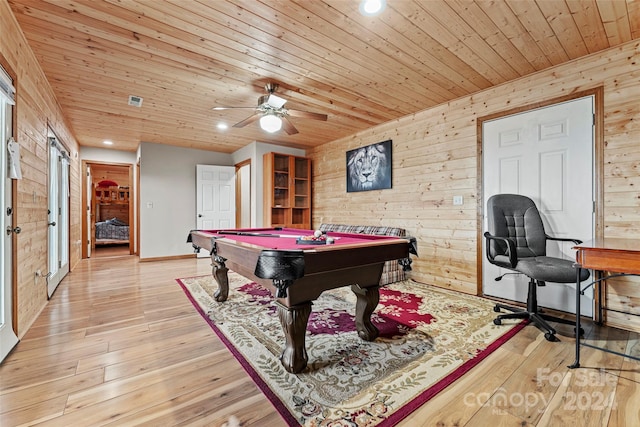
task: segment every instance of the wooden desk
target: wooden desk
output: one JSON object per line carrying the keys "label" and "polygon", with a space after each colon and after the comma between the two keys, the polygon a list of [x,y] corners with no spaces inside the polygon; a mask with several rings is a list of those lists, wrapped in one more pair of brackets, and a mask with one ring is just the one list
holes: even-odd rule
{"label": "wooden desk", "polygon": [[[602,323],[604,311],[606,308],[603,304],[603,287],[607,278],[624,275],[640,275],[640,240],[632,239],[609,238],[605,239],[600,238],[583,243],[574,247],[577,251],[576,257],[576,359],[570,368],[576,368],[580,366],[580,345],[603,350],[611,353],[639,360],[638,358],[586,343],[581,343],[579,338],[580,324],[580,295],[590,286],[595,285],[594,299],[595,305],[594,320],[598,323]],[[594,281],[582,288],[579,279],[581,269],[594,269]]]}

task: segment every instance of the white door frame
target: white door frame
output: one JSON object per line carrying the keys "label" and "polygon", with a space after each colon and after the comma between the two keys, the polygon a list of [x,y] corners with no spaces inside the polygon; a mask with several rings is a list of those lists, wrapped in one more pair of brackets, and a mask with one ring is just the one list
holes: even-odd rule
{"label": "white door frame", "polygon": [[552,99],[542,102],[504,111],[478,118],[477,123],[478,146],[477,167],[478,171],[477,182],[479,195],[477,205],[479,214],[477,218],[477,286],[476,291],[477,295],[482,295],[483,285],[483,264],[485,256],[483,245],[483,220],[486,207],[483,202],[484,198],[483,185],[484,179],[482,149],[483,144],[482,137],[483,122],[524,112],[589,96],[594,96],[594,170],[593,174],[594,198],[595,203],[594,212],[594,238],[602,238],[604,229],[603,220],[603,180],[604,158],[604,90],[601,86],[596,88],[575,93],[571,95]]}
{"label": "white door frame", "polygon": [[92,222],[93,209],[92,202],[92,195],[93,191],[92,180],[91,167],[83,161],[83,167],[85,171],[84,182],[85,186],[84,191],[83,205],[84,215],[84,221],[86,222],[87,232],[87,237],[84,242],[87,258],[91,258],[92,250],[95,244],[95,231]]}
{"label": "white door frame", "polygon": [[251,196],[251,159],[248,159],[235,165],[236,171],[236,228],[248,228],[252,227],[251,218],[252,203]]}
{"label": "white door frame", "polygon": [[0,216],[0,231],[2,235],[0,243],[0,363],[6,357],[19,341],[16,332],[16,305],[15,260],[16,226],[14,222],[14,213],[13,195],[15,191],[14,179],[9,178],[7,146],[8,141],[13,135],[13,121],[14,111],[12,107],[15,90],[13,86],[13,80],[0,65],[0,77],[3,86],[0,92]]}
{"label": "white door frame", "polygon": [[49,144],[49,163],[48,176],[49,181],[48,204],[48,259],[47,292],[49,299],[61,281],[69,271],[69,158],[67,152],[54,135],[48,138]]}

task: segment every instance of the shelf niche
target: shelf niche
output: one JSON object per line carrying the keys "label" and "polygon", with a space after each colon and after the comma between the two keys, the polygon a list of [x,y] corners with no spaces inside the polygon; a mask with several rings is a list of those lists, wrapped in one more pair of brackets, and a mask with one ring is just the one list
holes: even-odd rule
{"label": "shelf niche", "polygon": [[311,162],[309,158],[270,152],[264,155],[264,216],[263,221],[265,227],[281,227],[305,229],[311,229]]}

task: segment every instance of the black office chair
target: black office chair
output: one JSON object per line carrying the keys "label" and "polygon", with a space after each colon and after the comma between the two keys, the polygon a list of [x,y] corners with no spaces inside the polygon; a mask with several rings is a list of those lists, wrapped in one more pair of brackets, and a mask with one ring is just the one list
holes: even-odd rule
{"label": "black office chair", "polygon": [[[546,240],[567,241],[579,244],[581,240],[550,237],[546,234],[540,214],[534,202],[528,197],[515,194],[499,194],[489,198],[487,205],[488,231],[484,233],[486,240],[486,255],[490,263],[527,276],[530,280],[528,284],[528,295],[525,309],[499,304],[494,307],[494,311],[498,312],[502,309],[512,311],[513,313],[498,315],[493,322],[500,326],[502,319],[527,318],[545,333],[545,338],[549,341],[556,341],[556,330],[548,324],[546,320],[575,325],[575,320],[564,319],[541,313],[537,304],[537,286],[544,286],[545,282],[566,283],[576,283],[576,272],[573,261],[546,256]],[[580,279],[585,281],[589,276],[589,271],[582,269]],[[495,279],[501,280],[502,276]]]}

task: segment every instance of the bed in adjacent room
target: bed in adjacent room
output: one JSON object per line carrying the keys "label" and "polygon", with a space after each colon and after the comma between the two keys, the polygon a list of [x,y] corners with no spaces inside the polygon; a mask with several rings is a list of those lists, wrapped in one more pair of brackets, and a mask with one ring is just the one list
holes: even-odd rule
{"label": "bed in adjacent room", "polygon": [[95,229],[96,245],[105,244],[129,243],[129,225],[123,221],[122,221],[117,218],[112,218],[100,222],[96,222]]}
{"label": "bed in adjacent room", "polygon": [[95,187],[95,196],[93,204],[95,223],[95,245],[129,244],[130,240],[129,223],[129,186],[119,186],[115,181],[109,180],[101,180]]}

